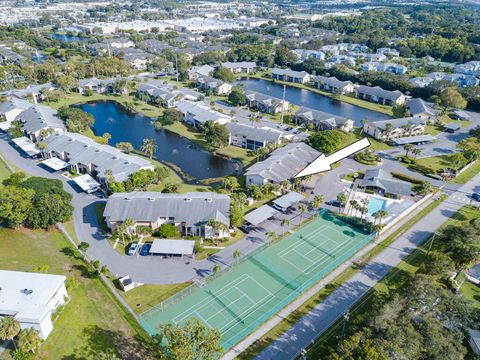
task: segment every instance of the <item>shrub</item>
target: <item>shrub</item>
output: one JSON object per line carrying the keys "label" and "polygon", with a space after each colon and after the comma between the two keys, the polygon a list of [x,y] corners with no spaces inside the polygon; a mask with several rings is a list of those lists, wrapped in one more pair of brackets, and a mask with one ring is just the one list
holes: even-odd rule
{"label": "shrub", "polygon": [[412,164],[408,167],[411,168],[413,170],[420,172],[424,174],[434,174],[435,172],[435,170],[426,166],[417,164],[413,163],[415,164]]}
{"label": "shrub", "polygon": [[171,238],[180,236],[180,234],[176,228],[174,224],[164,224],[162,225],[161,225],[158,231],[159,236],[163,237],[164,238]]}
{"label": "shrub", "polygon": [[391,172],[392,177],[415,184],[421,184],[423,181],[409,176],[401,173]]}

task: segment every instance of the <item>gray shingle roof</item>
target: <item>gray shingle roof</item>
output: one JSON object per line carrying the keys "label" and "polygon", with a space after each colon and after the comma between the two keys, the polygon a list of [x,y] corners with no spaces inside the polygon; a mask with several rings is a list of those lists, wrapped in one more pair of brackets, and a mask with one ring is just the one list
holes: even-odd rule
{"label": "gray shingle roof", "polygon": [[86,165],[93,164],[97,173],[99,178],[105,178],[105,170],[111,170],[116,181],[125,181],[130,175],[143,168],[152,168],[150,162],[139,157],[125,154],[111,146],[99,144],[87,137],[80,134],[72,133],[57,133],[49,136],[45,140],[48,152],[54,151],[58,153],[68,153],[68,163],[75,165],[79,163]]}
{"label": "gray shingle roof", "polygon": [[409,99],[407,102],[407,107],[409,110],[412,116],[419,114],[427,114],[431,116],[436,116],[440,114],[440,110],[435,109],[430,105],[421,99],[419,98],[412,98],[414,99]]}
{"label": "gray shingle roof", "polygon": [[271,128],[265,127],[256,127],[246,124],[242,124],[235,122],[231,122],[226,125],[227,130],[232,134],[236,136],[245,136],[247,139],[260,142],[265,142],[269,143],[276,142],[282,137],[282,132]]}
{"label": "gray shingle roof", "polygon": [[320,155],[320,153],[316,150],[304,143],[291,143],[272,152],[270,156],[265,160],[254,164],[247,170],[246,175],[259,175],[265,179],[269,179],[278,183],[284,180],[290,179],[294,176]]}
{"label": "gray shingle roof", "polygon": [[366,187],[374,187],[382,189],[386,192],[392,194],[408,196],[411,194],[411,184],[406,182],[394,179],[387,173],[380,169],[371,169],[366,171],[365,175],[362,181],[362,185]]}
{"label": "gray shingle roof", "polygon": [[43,129],[51,128],[58,129],[66,129],[63,121],[56,116],[56,111],[47,106],[39,105],[35,105],[20,113],[15,119],[22,123],[22,129],[28,133],[33,133]]}
{"label": "gray shingle roof", "polygon": [[281,105],[282,101],[282,100],[265,94],[259,93],[249,90],[245,92],[245,94],[246,98],[250,101],[254,101],[262,104],[269,107],[272,106],[277,105]]}
{"label": "gray shingle roof", "polygon": [[403,93],[397,90],[393,91],[385,90],[378,86],[372,87],[361,85],[357,87],[357,92],[373,96],[384,98],[384,99],[395,100],[404,95]]}
{"label": "gray shingle roof", "polygon": [[348,121],[349,119],[324,112],[304,107],[302,107],[298,112],[297,110],[296,116],[301,120],[303,120],[309,123],[312,122],[318,125],[324,123],[334,128],[342,125]]}
{"label": "gray shingle roof", "polygon": [[210,219],[214,219],[228,225],[230,224],[230,198],[228,195],[205,192],[178,194],[168,194],[156,192],[133,192],[129,193],[116,193],[109,197],[103,214],[111,221],[118,221],[122,222],[128,218],[132,218],[137,221],[155,221],[160,218],[164,218],[173,217],[175,222],[185,222],[187,226],[197,226],[208,221]]}
{"label": "gray shingle roof", "polygon": [[384,120],[372,122],[370,122],[371,125],[382,130],[386,130],[387,124],[391,124],[393,128],[394,129],[399,128],[410,125],[413,126],[420,125],[424,125],[426,124],[426,120],[420,118],[415,116],[414,116],[409,117]]}
{"label": "gray shingle roof", "polygon": [[273,68],[272,70],[272,74],[283,76],[284,75],[289,76],[295,78],[302,78],[309,74],[307,72],[303,71],[296,71],[289,69]]}
{"label": "gray shingle roof", "polygon": [[10,97],[6,102],[0,103],[0,115],[2,115],[16,109],[21,109],[25,110],[33,106],[33,104],[25,100],[14,97]]}
{"label": "gray shingle roof", "polygon": [[313,81],[328,85],[329,86],[336,88],[340,88],[340,89],[348,85],[352,85],[354,84],[350,81],[342,81],[334,77],[316,76]]}
{"label": "gray shingle roof", "polygon": [[245,62],[225,62],[221,63],[221,66],[224,67],[231,69],[241,68],[245,68],[249,69],[256,68],[257,66],[255,62],[247,62],[243,61]]}

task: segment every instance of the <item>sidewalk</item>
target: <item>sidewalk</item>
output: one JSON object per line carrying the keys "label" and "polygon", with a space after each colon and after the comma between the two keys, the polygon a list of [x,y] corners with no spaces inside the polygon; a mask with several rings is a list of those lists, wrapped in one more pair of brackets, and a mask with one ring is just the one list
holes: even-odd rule
{"label": "sidewalk", "polygon": [[389,236],[400,227],[412,218],[416,216],[421,210],[430,204],[434,200],[430,199],[406,216],[394,226],[384,233],[378,238],[368,244],[358,252],[349,260],[345,262],[310,289],[283,309],[276,315],[260,327],[228,352],[222,357],[222,360],[228,360],[233,359],[282,321],[307,301],[314,295],[332,281],[354,263],[360,259],[366,254]]}

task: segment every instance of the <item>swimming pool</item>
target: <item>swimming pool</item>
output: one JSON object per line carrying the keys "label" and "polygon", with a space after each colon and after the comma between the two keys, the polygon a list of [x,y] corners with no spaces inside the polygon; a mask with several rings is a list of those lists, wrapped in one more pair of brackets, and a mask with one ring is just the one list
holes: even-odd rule
{"label": "swimming pool", "polygon": [[373,197],[370,197],[369,201],[368,210],[368,214],[371,215],[376,212],[380,210],[386,209],[387,201],[385,200]]}

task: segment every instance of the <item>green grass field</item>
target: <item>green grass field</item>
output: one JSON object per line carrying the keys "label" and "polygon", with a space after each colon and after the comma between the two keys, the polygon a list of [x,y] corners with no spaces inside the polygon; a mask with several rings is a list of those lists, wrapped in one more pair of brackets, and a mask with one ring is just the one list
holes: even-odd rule
{"label": "green grass field", "polygon": [[[180,300],[168,299],[165,303],[161,303],[141,315],[142,323],[149,333],[155,333],[159,324],[171,322],[181,324],[193,317],[197,317],[210,327],[219,329],[222,335],[222,347],[228,349],[298,296],[302,292],[318,281],[350,257],[371,239],[370,235],[361,233],[344,223],[331,213],[324,212],[306,225],[269,247],[261,249],[230,270],[201,288],[194,286],[190,287],[187,292],[180,293],[175,298]],[[175,303],[167,307],[166,303]],[[190,294],[184,298],[185,293]]]}
{"label": "green grass field", "polygon": [[[96,358],[113,356],[131,359],[151,359],[155,358],[151,342],[143,330],[129,313],[121,306],[102,282],[98,279],[89,277],[84,262],[73,254],[74,250],[70,243],[57,231],[33,231],[25,229],[15,230],[0,228],[0,268],[4,269],[22,271],[31,271],[36,267],[48,266],[47,273],[64,274],[69,279],[75,279],[75,286],[69,288],[70,301],[65,307],[54,324],[54,330],[42,346],[39,357],[43,359],[65,359]],[[5,351],[0,357],[2,359],[10,359],[9,351]]]}

